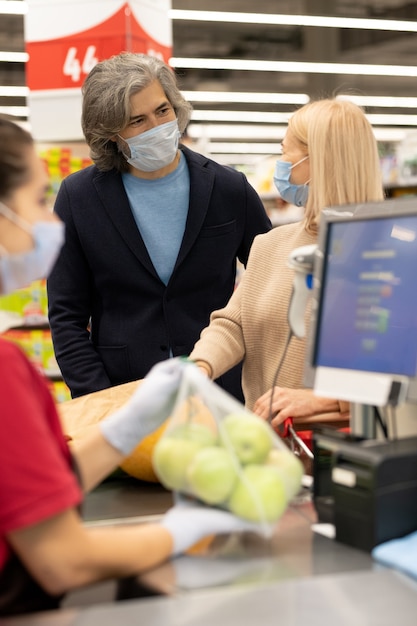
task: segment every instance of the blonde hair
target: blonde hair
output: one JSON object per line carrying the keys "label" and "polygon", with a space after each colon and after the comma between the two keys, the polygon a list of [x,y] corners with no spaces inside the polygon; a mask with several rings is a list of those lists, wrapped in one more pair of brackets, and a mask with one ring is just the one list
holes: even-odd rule
{"label": "blonde hair", "polygon": [[376,140],[371,126],[361,108],[351,102],[333,99],[324,99],[309,103],[294,113],[290,119],[288,127],[305,152],[309,155],[310,175],[309,194],[305,212],[306,229],[313,232],[317,230],[321,212],[325,208],[332,206],[380,200],[384,198],[381,170]]}

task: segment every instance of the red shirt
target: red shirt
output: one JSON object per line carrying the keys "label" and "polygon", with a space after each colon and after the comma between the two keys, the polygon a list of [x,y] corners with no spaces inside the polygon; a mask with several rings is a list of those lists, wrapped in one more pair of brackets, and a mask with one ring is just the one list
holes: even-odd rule
{"label": "red shirt", "polygon": [[69,450],[64,438],[54,401],[41,374],[37,372],[20,349],[8,341],[0,339],[0,457],[1,461],[0,474],[0,571],[7,560],[10,549],[5,536],[9,532],[34,525],[67,509],[78,505],[82,499],[82,494],[71,468],[71,459]]}

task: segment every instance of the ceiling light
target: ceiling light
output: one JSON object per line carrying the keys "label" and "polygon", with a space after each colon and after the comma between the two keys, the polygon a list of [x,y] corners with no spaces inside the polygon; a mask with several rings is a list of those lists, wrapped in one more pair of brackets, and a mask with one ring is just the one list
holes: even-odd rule
{"label": "ceiling light", "polygon": [[254,143],[238,142],[234,143],[226,142],[209,142],[207,146],[210,152],[225,153],[248,154],[267,154],[276,155],[281,153],[279,146],[279,144],[274,145],[273,143]]}
{"label": "ceiling light", "polygon": [[292,113],[279,113],[271,112],[249,111],[223,111],[201,110],[193,110],[191,119],[195,121],[211,121],[232,122],[236,122],[240,123],[245,122],[279,124],[287,124]]}
{"label": "ceiling light", "polygon": [[191,58],[177,57],[173,57],[169,60],[169,64],[174,68],[199,69],[210,69],[250,71],[277,72],[291,72],[333,74],[366,75],[390,76],[417,77],[417,66],[355,64],[349,63],[294,62],[284,61],[224,59]]}
{"label": "ceiling light", "polygon": [[0,2],[0,14],[23,15],[27,13],[27,2],[23,2],[22,0],[16,1],[18,0],[4,0]]}
{"label": "ceiling light", "polygon": [[384,96],[369,96],[361,95],[339,94],[336,99],[348,100],[355,103],[360,106],[369,106],[395,108],[417,108],[417,97],[406,97]]}
{"label": "ceiling light", "polygon": [[350,18],[330,16],[324,16],[272,14],[247,13],[219,11],[177,10],[174,9],[169,11],[169,16],[174,20],[206,21],[215,22],[241,23],[254,24],[300,26],[342,28],[362,29],[369,30],[382,30],[412,32],[417,32],[417,22],[405,20],[372,19],[358,18]]}
{"label": "ceiling light", "polygon": [[399,142],[403,141],[406,137],[409,131],[407,129],[395,128],[390,128],[378,127],[373,129],[374,135],[377,141],[390,142]]}
{"label": "ceiling light", "polygon": [[286,131],[287,126],[269,125],[243,124],[224,125],[222,124],[204,124],[191,122],[187,129],[187,133],[192,139],[202,138],[235,140],[244,139],[269,140],[272,146],[275,141],[278,144],[284,136]]}
{"label": "ceiling light", "polygon": [[417,115],[385,114],[367,114],[366,116],[369,121],[372,125],[381,125],[404,126],[417,126]]}
{"label": "ceiling light", "polygon": [[[268,155],[251,154],[243,153],[216,153],[215,145],[210,145],[204,148],[205,149],[200,151],[214,159],[219,163],[230,166],[231,164],[242,166],[251,166],[251,170],[255,166],[263,164]],[[262,197],[266,197],[264,193]]]}
{"label": "ceiling light", "polygon": [[[225,122],[234,123],[283,124],[287,124],[294,112],[277,112],[243,111],[231,110],[223,111],[194,109],[192,113],[192,121],[199,122]],[[417,115],[391,114],[365,114],[371,125],[413,126],[417,127]]]}
{"label": "ceiling light", "polygon": [[0,97],[24,97],[28,95],[29,91],[28,87],[24,86],[0,86]]}
{"label": "ceiling light", "polygon": [[[310,99],[307,94],[284,94],[278,93],[274,94],[264,93],[259,94],[238,92],[218,92],[182,91],[183,97],[187,100],[194,103],[241,103],[274,104],[298,104],[302,105],[308,103]],[[417,97],[372,96],[343,94],[338,94],[335,99],[351,101],[360,106],[370,106],[388,108],[417,108]],[[243,112],[236,112],[236,114],[243,114]],[[409,124],[405,120],[404,124]]]}
{"label": "ceiling light", "polygon": [[[241,140],[270,141],[268,151],[279,149],[279,143],[283,138],[287,128],[286,126],[243,124],[235,124],[231,125],[195,123],[191,122],[187,129],[187,133],[191,139],[222,140],[228,141]],[[395,142],[402,141],[410,130],[404,128],[386,127],[373,127],[374,135],[378,141]]]}
{"label": "ceiling light", "polygon": [[205,102],[228,103],[245,103],[268,104],[305,104],[309,102],[309,97],[307,94],[285,93],[263,93],[241,92],[201,91],[182,91],[183,98],[191,102]]}
{"label": "ceiling light", "polygon": [[0,114],[9,115],[19,117],[28,117],[29,113],[29,108],[25,106],[0,106]]}
{"label": "ceiling light", "polygon": [[0,62],[19,62],[23,63],[27,62],[29,57],[27,53],[25,52],[18,52],[0,51]]}

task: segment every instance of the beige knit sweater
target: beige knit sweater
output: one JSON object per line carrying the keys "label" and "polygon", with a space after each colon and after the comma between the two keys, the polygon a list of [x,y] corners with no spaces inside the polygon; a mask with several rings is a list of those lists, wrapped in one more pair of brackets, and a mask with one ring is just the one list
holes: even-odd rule
{"label": "beige knit sweater", "polygon": [[[218,377],[243,360],[242,385],[247,408],[252,409],[255,401],[271,387],[277,367],[284,349],[289,329],[287,319],[287,312],[292,289],[294,270],[288,267],[287,260],[290,252],[297,247],[315,243],[317,239],[315,235],[307,233],[302,223],[282,225],[256,237],[253,243],[247,267],[237,288],[225,308],[212,312],[210,325],[203,331],[190,356],[193,360],[204,361],[210,365],[213,379]],[[303,388],[303,373],[305,354],[305,341],[292,337],[277,382],[279,386],[291,388]],[[307,326],[309,321],[309,308],[307,308],[305,320]],[[348,410],[348,405],[344,402],[341,411]]]}

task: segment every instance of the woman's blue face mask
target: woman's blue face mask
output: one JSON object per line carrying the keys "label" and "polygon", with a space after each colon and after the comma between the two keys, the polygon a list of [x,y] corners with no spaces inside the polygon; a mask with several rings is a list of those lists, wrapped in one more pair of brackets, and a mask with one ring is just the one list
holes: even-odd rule
{"label": "woman's blue face mask", "polygon": [[0,214],[7,218],[33,237],[33,248],[25,252],[10,254],[4,250],[0,249],[0,294],[7,294],[27,286],[35,280],[48,277],[64,242],[64,223],[60,221],[39,221],[32,225],[28,223],[16,214],[8,207],[0,202]]}
{"label": "woman's blue face mask", "polygon": [[292,165],[289,161],[277,160],[273,179],[274,179],[274,183],[280,195],[285,201],[298,207],[305,207],[307,202],[309,189],[308,184],[309,181],[302,185],[294,184],[290,182],[291,170],[308,158],[308,155]]}

